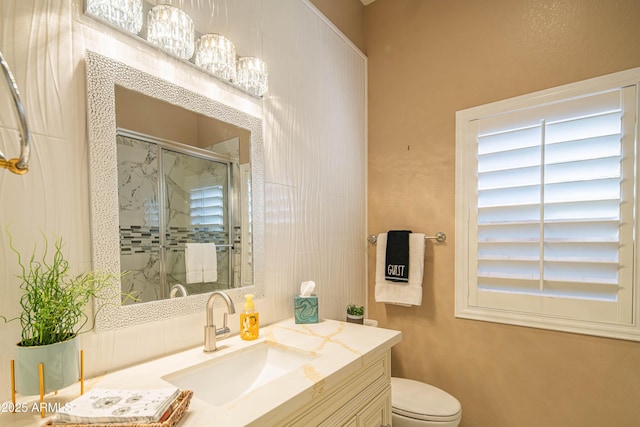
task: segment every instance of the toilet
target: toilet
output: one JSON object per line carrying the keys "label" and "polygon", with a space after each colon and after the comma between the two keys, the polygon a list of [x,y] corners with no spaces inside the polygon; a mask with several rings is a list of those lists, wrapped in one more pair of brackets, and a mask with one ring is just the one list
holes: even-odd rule
{"label": "toilet", "polygon": [[444,391],[434,386],[417,381],[403,378],[391,377],[392,403],[392,426],[397,427],[458,427],[461,420],[462,414],[461,404],[456,398]]}

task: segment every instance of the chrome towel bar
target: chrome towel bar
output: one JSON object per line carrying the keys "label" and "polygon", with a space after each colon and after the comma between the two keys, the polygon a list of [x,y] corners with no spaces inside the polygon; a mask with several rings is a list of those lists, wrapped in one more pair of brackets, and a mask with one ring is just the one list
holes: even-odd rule
{"label": "chrome towel bar", "polygon": [[19,117],[20,127],[21,150],[20,157],[14,159],[8,160],[0,150],[0,167],[5,168],[16,174],[24,174],[28,171],[28,167],[30,154],[30,135],[27,123],[24,107],[22,103],[17,85],[6,60],[0,51],[0,65],[4,73],[5,79],[10,90],[15,107]]}
{"label": "chrome towel bar", "polygon": [[[433,236],[425,236],[425,241],[428,240],[435,240],[439,243],[442,243],[446,241],[446,234],[442,232],[438,232]],[[376,244],[377,240],[377,235],[372,234],[367,237],[368,242],[372,244]]]}

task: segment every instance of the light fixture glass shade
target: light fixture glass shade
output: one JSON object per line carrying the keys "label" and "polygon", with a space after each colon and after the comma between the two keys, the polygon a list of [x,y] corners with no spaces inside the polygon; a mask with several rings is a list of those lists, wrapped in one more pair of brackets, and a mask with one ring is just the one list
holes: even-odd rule
{"label": "light fixture glass shade", "polygon": [[147,40],[166,52],[187,60],[193,56],[194,50],[194,25],[192,19],[183,11],[178,8],[168,5],[156,5],[149,11],[147,19]]}
{"label": "light fixture glass shade", "polygon": [[243,57],[238,60],[236,84],[248,92],[256,96],[263,96],[266,92],[268,88],[268,75],[266,63],[260,59],[255,57]]}
{"label": "light fixture glass shade", "polygon": [[135,34],[139,33],[142,27],[143,21],[143,0],[87,0],[86,7],[87,12],[108,22],[113,25],[121,28]]}
{"label": "light fixture glass shade", "polygon": [[218,77],[225,80],[230,81],[236,79],[236,52],[235,47],[231,41],[222,35],[216,34],[205,34],[200,37],[196,43],[195,63]]}

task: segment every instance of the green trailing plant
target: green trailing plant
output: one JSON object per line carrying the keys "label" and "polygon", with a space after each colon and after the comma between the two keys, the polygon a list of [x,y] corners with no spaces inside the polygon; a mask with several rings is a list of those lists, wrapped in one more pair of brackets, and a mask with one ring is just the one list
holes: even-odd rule
{"label": "green trailing plant", "polygon": [[360,305],[351,304],[347,305],[347,314],[354,316],[363,316],[364,314],[364,306]]}
{"label": "green trailing plant", "polygon": [[89,272],[74,276],[70,275],[70,267],[62,252],[63,244],[61,237],[56,239],[53,249],[53,256],[48,260],[49,244],[48,239],[44,236],[44,249],[40,260],[36,260],[36,248],[32,253],[27,265],[23,261],[21,254],[14,246],[12,236],[8,231],[10,249],[16,254],[22,272],[18,277],[22,280],[20,287],[23,293],[19,301],[22,311],[18,317],[9,320],[1,315],[5,322],[19,320],[22,328],[21,346],[38,346],[62,342],[74,337],[87,325],[89,318],[85,310],[91,298],[99,298],[101,292],[117,277],[112,274]]}

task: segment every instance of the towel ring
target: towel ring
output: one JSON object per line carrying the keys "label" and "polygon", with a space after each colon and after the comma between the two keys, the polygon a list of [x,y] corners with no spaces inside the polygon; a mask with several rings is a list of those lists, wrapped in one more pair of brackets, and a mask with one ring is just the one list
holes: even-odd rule
{"label": "towel ring", "polygon": [[[446,241],[446,234],[443,232],[438,232],[433,236],[425,236],[425,241],[428,240],[435,240],[439,243],[442,243]],[[377,240],[377,235],[372,234],[368,236],[367,240],[372,244],[376,244]]]}
{"label": "towel ring", "polygon": [[25,174],[28,170],[28,166],[30,154],[30,134],[27,123],[24,107],[22,103],[17,85],[6,60],[0,51],[0,65],[4,73],[5,79],[10,90],[15,107],[19,117],[20,127],[20,134],[21,148],[20,157],[14,159],[8,160],[0,150],[0,167],[7,169],[12,172],[20,175]]}

